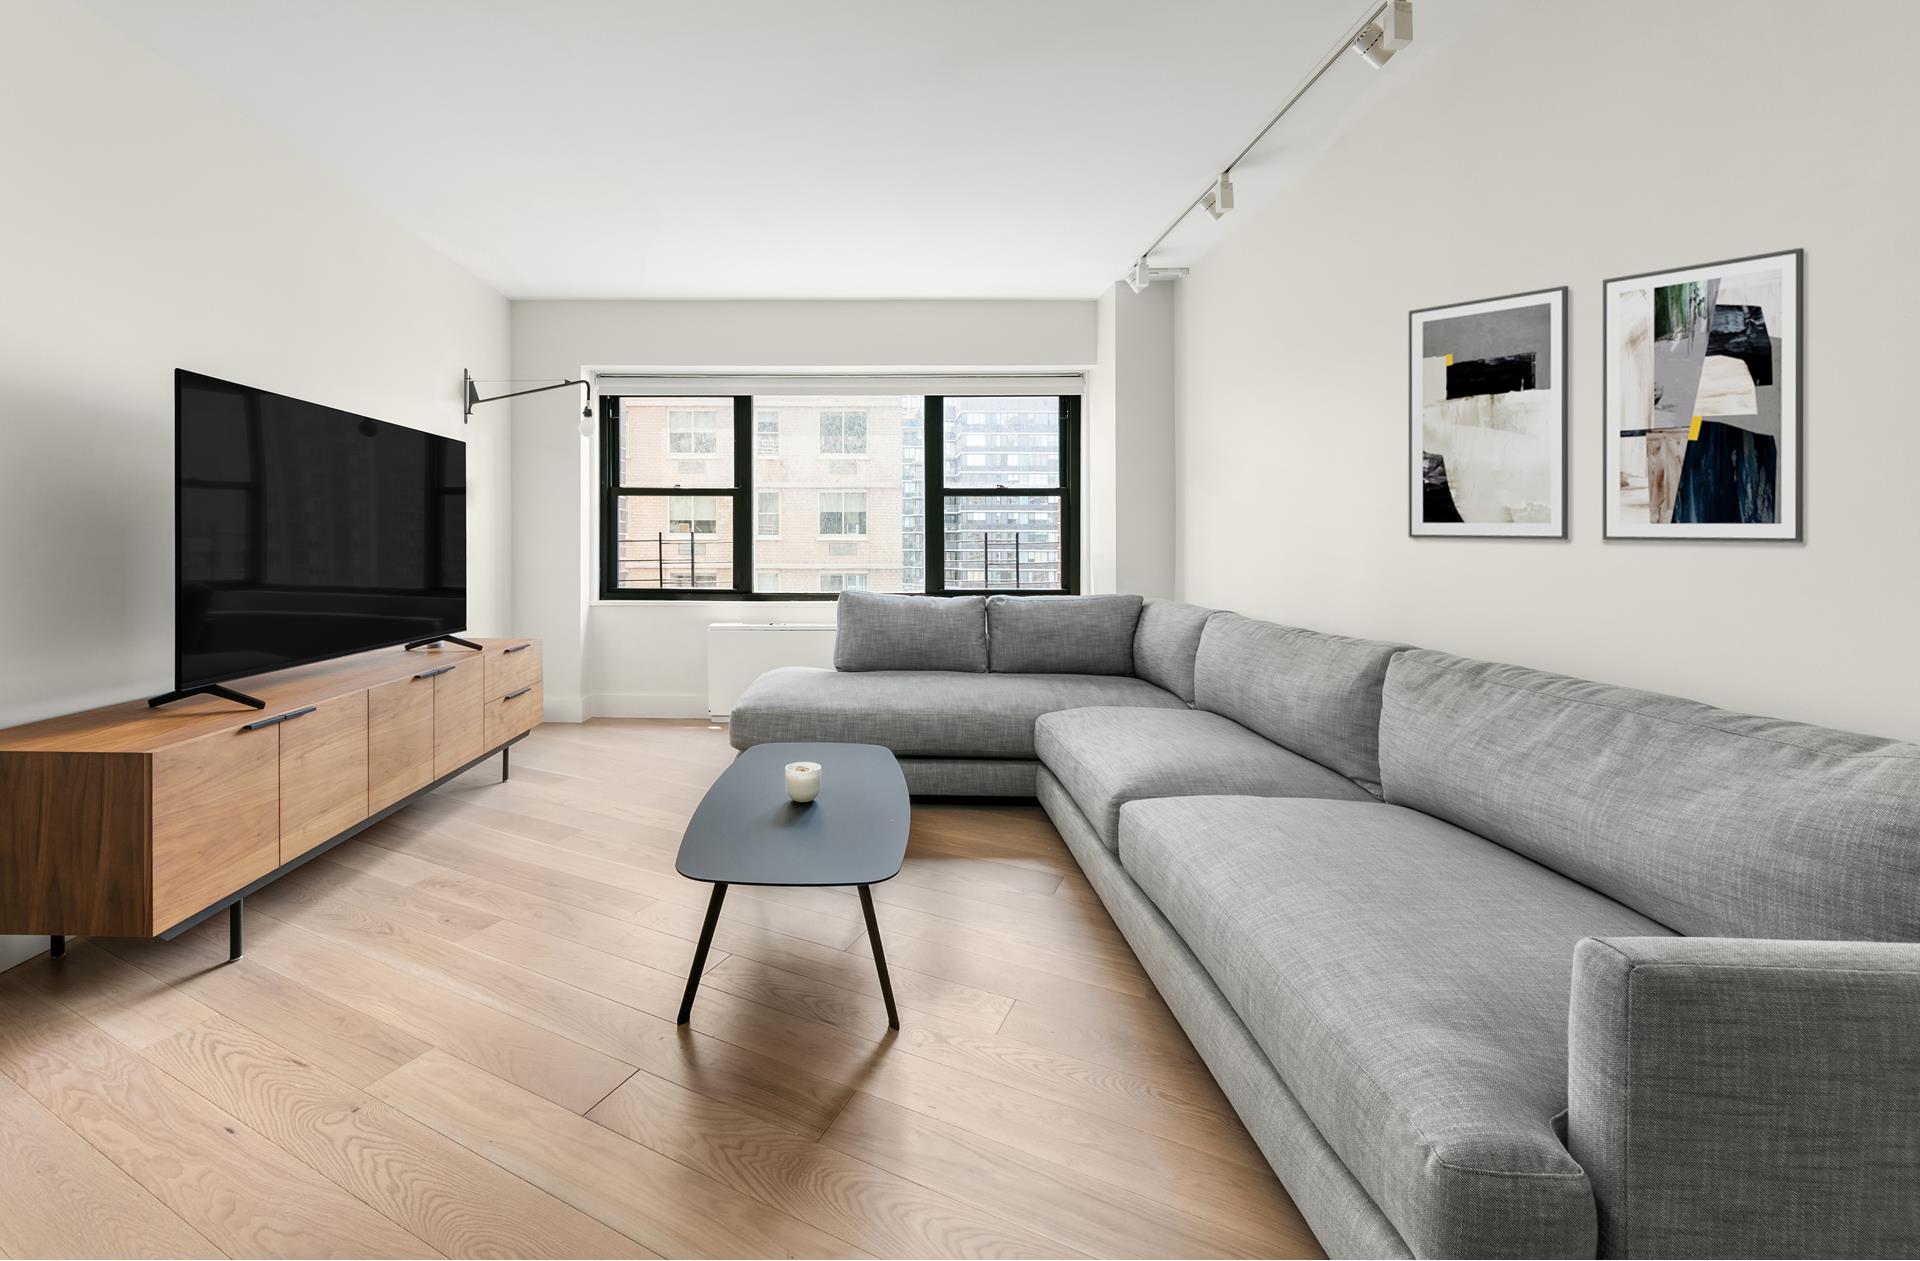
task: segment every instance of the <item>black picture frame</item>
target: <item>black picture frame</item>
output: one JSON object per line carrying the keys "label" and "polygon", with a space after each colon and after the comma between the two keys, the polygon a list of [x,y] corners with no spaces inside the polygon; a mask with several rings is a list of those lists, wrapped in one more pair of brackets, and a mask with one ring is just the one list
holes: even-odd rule
{"label": "black picture frame", "polygon": [[[1408,315],[1407,370],[1408,437],[1406,476],[1409,538],[1534,539],[1569,539],[1569,419],[1570,375],[1569,358],[1570,286],[1563,285],[1518,291],[1474,300],[1441,304],[1411,310]],[[1514,309],[1536,303],[1550,308],[1549,351],[1556,356],[1551,389],[1558,394],[1556,439],[1558,451],[1552,470],[1549,496],[1552,519],[1548,522],[1460,522],[1460,528],[1443,528],[1447,523],[1425,522],[1422,517],[1421,498],[1424,407],[1421,395],[1422,347],[1418,340],[1423,325],[1435,319],[1472,314],[1493,304],[1511,304],[1503,309]],[[1557,322],[1558,336],[1550,331]]]}
{"label": "black picture frame", "polygon": [[[1605,541],[1699,541],[1761,543],[1803,543],[1805,539],[1805,438],[1804,415],[1805,311],[1805,250],[1799,247],[1610,277],[1602,282],[1601,506],[1602,536]],[[1791,388],[1781,388],[1782,416],[1776,486],[1792,490],[1791,506],[1782,503],[1781,521],[1772,524],[1704,523],[1696,528],[1660,522],[1626,532],[1616,517],[1620,470],[1615,388],[1619,375],[1615,365],[1616,309],[1622,286],[1647,282],[1785,259],[1782,277],[1791,279],[1791,299],[1783,293],[1783,308],[1791,312],[1793,321],[1780,362],[1792,372]],[[1790,468],[1786,441],[1791,438]]]}

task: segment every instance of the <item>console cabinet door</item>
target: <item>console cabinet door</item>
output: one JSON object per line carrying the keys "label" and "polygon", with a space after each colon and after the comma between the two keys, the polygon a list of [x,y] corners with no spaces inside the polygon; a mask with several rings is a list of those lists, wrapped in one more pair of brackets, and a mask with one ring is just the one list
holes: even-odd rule
{"label": "console cabinet door", "polygon": [[272,871],[279,863],[280,726],[271,726],[202,738],[155,753],[152,760],[152,933],[157,934]]}
{"label": "console cabinet door", "polygon": [[484,739],[483,681],[484,663],[479,655],[458,662],[453,669],[434,676],[434,776],[443,776],[480,757],[486,750]]}
{"label": "console cabinet door", "polygon": [[320,703],[310,712],[280,724],[280,827],[279,862],[287,862],[368,817],[369,776],[368,693],[356,692]]}
{"label": "console cabinet door", "polygon": [[434,777],[434,685],[431,675],[423,674],[374,687],[368,692],[369,813],[376,813],[428,785]]}

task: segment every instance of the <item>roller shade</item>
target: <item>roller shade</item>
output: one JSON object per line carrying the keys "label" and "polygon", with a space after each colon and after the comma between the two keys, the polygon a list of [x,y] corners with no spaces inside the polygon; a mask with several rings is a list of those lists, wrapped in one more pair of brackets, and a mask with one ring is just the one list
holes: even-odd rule
{"label": "roller shade", "polygon": [[595,374],[595,392],[606,395],[703,396],[764,395],[869,395],[876,394],[968,396],[1079,395],[1084,392],[1084,375],[1059,373],[951,375],[867,374],[797,374],[783,375],[695,374],[657,374],[608,372]]}

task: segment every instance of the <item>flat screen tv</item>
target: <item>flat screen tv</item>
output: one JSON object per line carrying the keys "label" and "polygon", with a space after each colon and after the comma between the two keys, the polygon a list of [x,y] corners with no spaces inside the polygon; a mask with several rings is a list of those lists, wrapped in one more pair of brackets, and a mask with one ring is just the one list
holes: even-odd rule
{"label": "flat screen tv", "polygon": [[466,625],[466,479],[464,442],[179,369],[176,383],[176,696],[237,678],[384,647],[451,636]]}

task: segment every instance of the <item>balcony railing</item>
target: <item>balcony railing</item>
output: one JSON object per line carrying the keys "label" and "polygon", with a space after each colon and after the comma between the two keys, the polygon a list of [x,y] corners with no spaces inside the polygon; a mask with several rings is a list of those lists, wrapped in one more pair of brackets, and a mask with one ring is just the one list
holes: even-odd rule
{"label": "balcony railing", "polygon": [[675,532],[621,539],[618,560],[618,585],[628,589],[650,587],[661,589],[724,588],[732,586],[733,552],[732,540],[715,534]]}
{"label": "balcony railing", "polygon": [[945,534],[946,589],[951,590],[1059,590],[1062,586],[1061,531],[1056,529],[960,531],[948,529]]}

